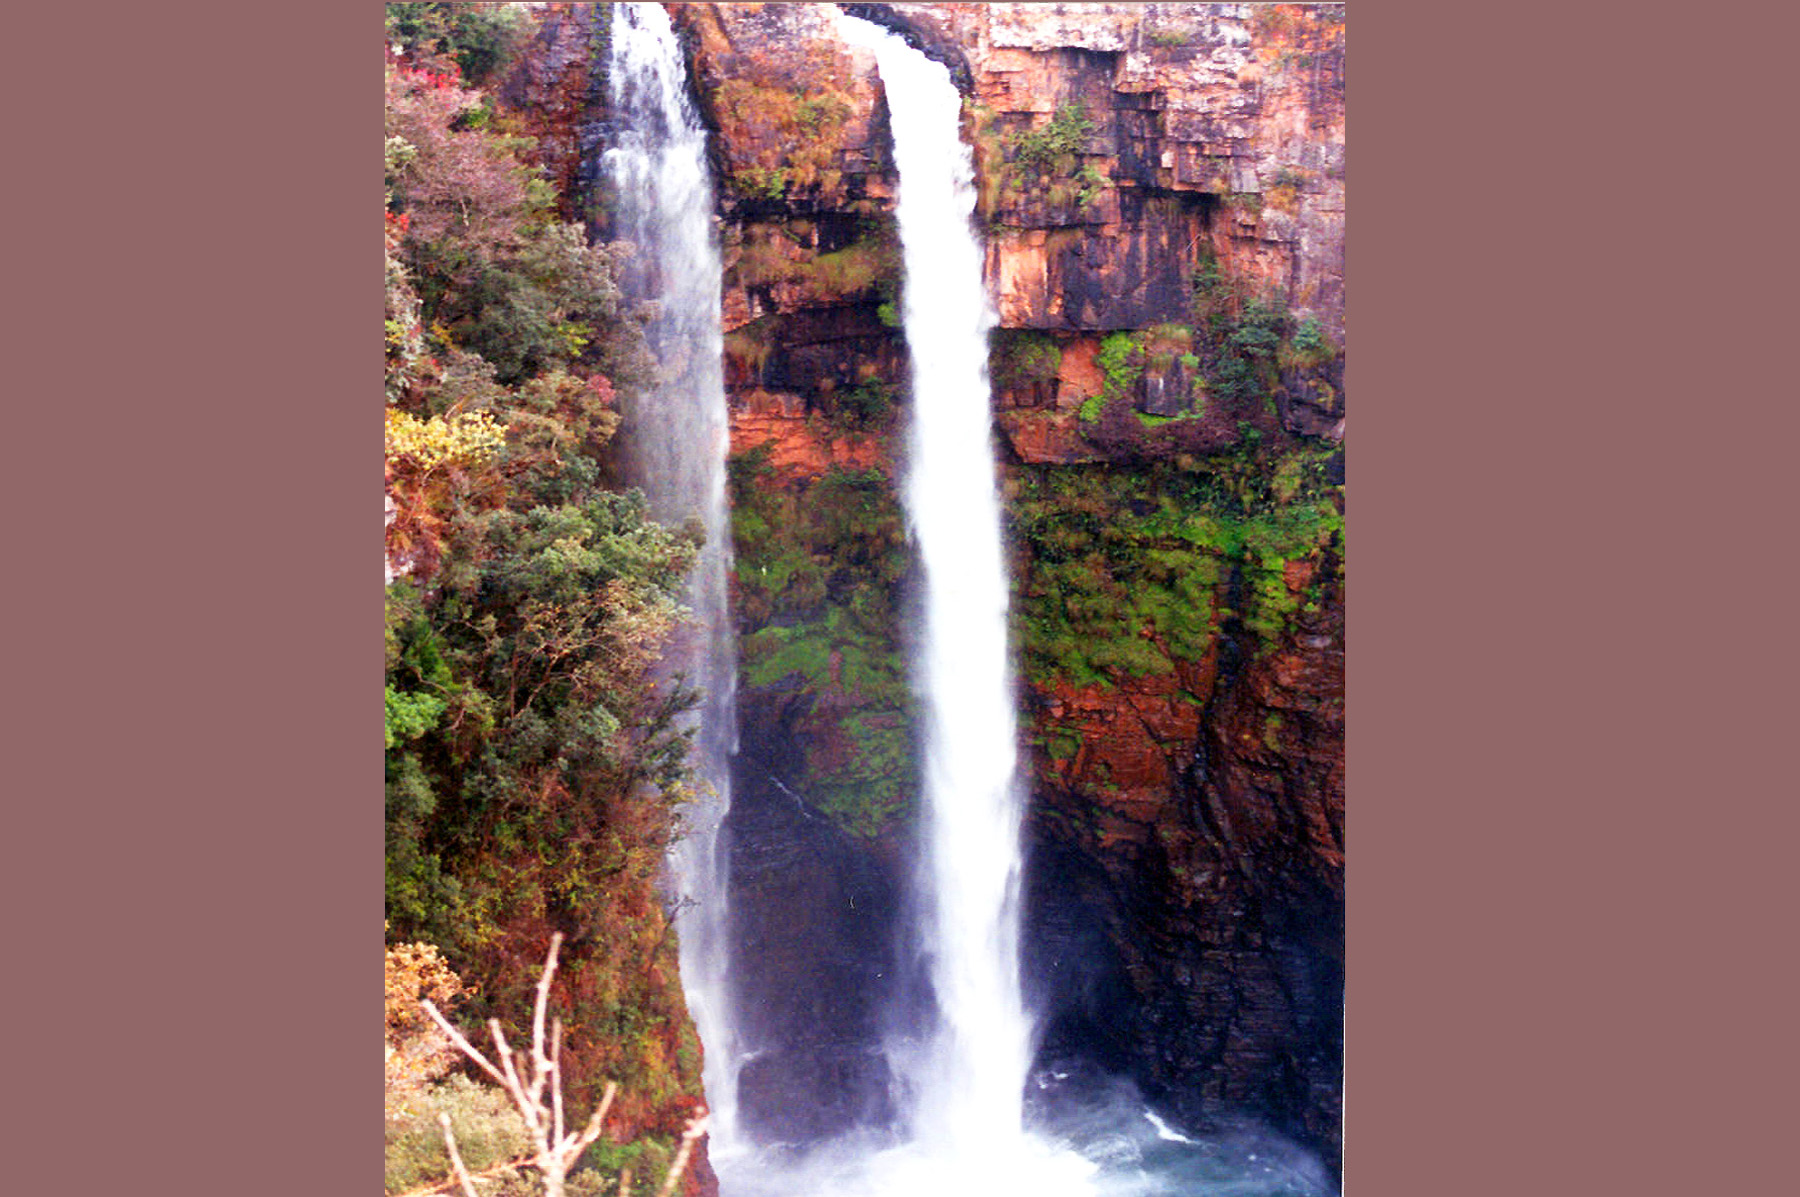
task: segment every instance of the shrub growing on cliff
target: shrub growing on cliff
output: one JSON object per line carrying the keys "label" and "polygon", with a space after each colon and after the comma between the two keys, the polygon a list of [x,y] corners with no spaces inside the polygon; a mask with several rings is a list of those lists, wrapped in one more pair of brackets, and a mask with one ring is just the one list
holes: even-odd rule
{"label": "shrub growing on cliff", "polygon": [[1046,123],[1035,128],[1011,129],[995,138],[993,113],[977,106],[975,154],[983,181],[977,208],[984,219],[993,219],[1001,208],[1023,203],[1032,188],[1040,188],[1043,201],[1055,209],[1071,205],[1081,210],[1096,200],[1109,183],[1094,162],[1084,162],[1081,155],[1096,126],[1083,105],[1077,101],[1061,105]]}
{"label": "shrub growing on cliff", "polygon": [[471,84],[482,84],[520,49],[529,35],[529,27],[520,6],[494,3],[388,3],[385,7],[385,28],[389,42],[417,61],[452,60]]}
{"label": "shrub growing on cliff", "polygon": [[432,945],[470,986],[469,1015],[514,1017],[531,1002],[520,982],[520,955],[559,931],[568,936],[565,1001],[575,1011],[565,1048],[566,1082],[578,1100],[609,1076],[629,1086],[617,1115],[627,1126],[670,1129],[686,1097],[699,1093],[698,1057],[680,995],[669,914],[657,898],[657,875],[689,784],[686,736],[675,721],[694,696],[652,676],[657,649],[678,621],[694,539],[651,522],[641,496],[605,489],[607,442],[617,424],[616,393],[646,386],[655,375],[640,325],[620,298],[610,252],[588,245],[580,227],[556,221],[553,189],[528,159],[529,144],[467,117],[492,105],[440,62],[396,63],[387,77],[389,497],[397,511],[389,532],[390,559],[412,575],[388,587],[386,686],[386,899],[393,939]]}
{"label": "shrub growing on cliff", "polygon": [[1002,392],[1024,392],[1035,403],[1045,406],[1052,397],[1062,360],[1062,351],[1054,337],[1040,331],[997,329],[990,336],[989,371],[994,387]]}
{"label": "shrub growing on cliff", "polygon": [[914,789],[913,708],[900,633],[898,587],[910,566],[904,519],[890,481],[878,471],[834,468],[812,482],[779,479],[769,464],[765,446],[732,459],[730,475],[743,687],[747,690],[795,687],[808,696],[808,736],[817,750],[810,768],[808,797],[816,808],[850,834],[872,836],[886,829]]}
{"label": "shrub growing on cliff", "polygon": [[1192,311],[1205,338],[1194,348],[1210,394],[1225,402],[1243,405],[1261,396],[1270,407],[1283,370],[1312,369],[1328,364],[1338,353],[1313,316],[1298,322],[1275,301],[1248,292],[1248,288],[1227,278],[1213,254],[1205,252],[1193,271]]}
{"label": "shrub growing on cliff", "polygon": [[871,378],[835,395],[834,422],[846,430],[860,431],[879,426],[894,411],[894,396],[892,387],[878,379]]}
{"label": "shrub growing on cliff", "polygon": [[[1078,685],[1109,683],[1115,677],[1170,673],[1180,661],[1200,662],[1227,619],[1236,619],[1262,642],[1280,637],[1303,600],[1286,584],[1286,563],[1326,552],[1343,524],[1324,476],[1323,454],[1304,452],[1275,461],[1253,452],[1212,459],[1206,469],[1091,467],[1039,467],[1020,471],[1008,515],[1025,557],[1014,608],[1027,675],[1042,680],[1060,678]],[[1241,581],[1242,600],[1229,599],[1234,577]]]}
{"label": "shrub growing on cliff", "polygon": [[1096,126],[1080,101],[1062,104],[1044,125],[1015,133],[1009,138],[1013,162],[1025,171],[1070,173],[1074,170],[1073,157],[1081,150]]}
{"label": "shrub growing on cliff", "polygon": [[1245,357],[1261,360],[1272,358],[1279,343],[1282,315],[1269,305],[1258,299],[1252,298],[1245,303],[1239,315],[1225,336],[1230,347]]}
{"label": "shrub growing on cliff", "polygon": [[866,228],[861,236],[843,248],[815,254],[803,245],[803,235],[774,224],[755,224],[738,241],[733,273],[736,284],[746,287],[761,287],[779,284],[796,284],[800,289],[799,303],[833,302],[883,291],[899,273],[899,252],[892,225]]}
{"label": "shrub growing on cliff", "polygon": [[736,76],[723,79],[711,99],[721,125],[734,133],[727,140],[727,182],[740,196],[775,200],[793,188],[835,188],[843,177],[836,158],[842,127],[854,111],[853,96],[841,83],[850,76],[847,63],[834,48],[822,44],[800,49],[785,63],[792,75],[778,84]]}
{"label": "shrub growing on cliff", "polygon": [[1277,360],[1282,369],[1315,369],[1331,362],[1337,355],[1338,351],[1316,318],[1309,315],[1296,326],[1291,337],[1278,351]]}

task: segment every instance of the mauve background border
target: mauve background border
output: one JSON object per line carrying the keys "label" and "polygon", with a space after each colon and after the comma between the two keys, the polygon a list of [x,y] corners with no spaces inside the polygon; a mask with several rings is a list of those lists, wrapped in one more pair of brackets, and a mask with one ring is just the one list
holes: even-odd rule
{"label": "mauve background border", "polygon": [[[1350,453],[1349,962],[1346,1192],[1359,1196],[1743,1192],[1793,1171],[1773,1153],[1792,1131],[1787,1080],[1765,1064],[1792,1023],[1792,775],[1775,756],[1793,727],[1790,530],[1782,525],[1795,384],[1771,362],[1792,339],[1792,284],[1774,260],[1787,206],[1790,17],[1748,9],[1354,1],[1349,7],[1349,287],[1357,442]],[[13,14],[9,398],[15,754],[4,874],[13,936],[7,1013],[16,1123],[8,1187],[39,1194],[190,1191],[322,1197],[379,1185],[379,634],[378,180],[380,4],[86,4]]]}

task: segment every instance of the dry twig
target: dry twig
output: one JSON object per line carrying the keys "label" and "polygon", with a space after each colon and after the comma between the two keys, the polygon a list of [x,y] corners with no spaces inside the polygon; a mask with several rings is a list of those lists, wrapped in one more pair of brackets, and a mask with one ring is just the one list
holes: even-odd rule
{"label": "dry twig", "polygon": [[468,1172],[462,1160],[452,1132],[450,1115],[441,1112],[438,1119],[443,1130],[449,1156],[452,1163],[455,1176],[466,1197],[479,1197]]}
{"label": "dry twig", "polygon": [[[560,932],[553,935],[544,969],[537,986],[530,1053],[511,1050],[496,1018],[488,1022],[500,1064],[499,1068],[452,1026],[428,999],[419,1003],[459,1049],[505,1088],[523,1118],[537,1151],[533,1163],[543,1175],[546,1197],[563,1197],[566,1174],[585,1149],[599,1137],[605,1117],[616,1094],[616,1085],[608,1081],[599,1106],[580,1133],[565,1133],[560,1076],[561,1021],[554,1019],[546,1051],[545,1021],[548,995],[563,937]],[[446,1138],[455,1167],[469,1197],[475,1197],[444,1119]],[[696,1124],[704,1125],[704,1117],[689,1124],[674,1175],[685,1165]]]}
{"label": "dry twig", "polygon": [[[516,1158],[498,1163],[478,1171],[466,1173],[472,1180],[483,1180],[493,1178],[507,1172],[515,1172],[532,1163],[532,1156],[521,1156]],[[459,1185],[460,1178],[454,1176],[438,1182],[391,1195],[391,1197],[424,1197],[446,1191],[452,1187]]]}
{"label": "dry twig", "polygon": [[671,1169],[657,1197],[670,1197],[687,1165],[695,1141],[705,1134],[710,1118],[709,1114],[703,1114],[689,1121],[682,1135],[682,1142]]}

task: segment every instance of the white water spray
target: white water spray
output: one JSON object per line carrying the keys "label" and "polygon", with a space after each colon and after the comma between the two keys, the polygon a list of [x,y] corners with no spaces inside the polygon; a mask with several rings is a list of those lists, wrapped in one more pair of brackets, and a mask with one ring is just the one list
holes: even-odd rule
{"label": "white water spray", "polygon": [[730,804],[730,758],[735,751],[735,639],[726,604],[731,552],[724,469],[729,432],[722,374],[719,250],[713,227],[714,196],[706,158],[705,131],[687,94],[687,70],[667,14],[659,3],[613,5],[608,93],[617,134],[603,161],[617,204],[617,234],[637,247],[637,260],[628,272],[640,299],[655,299],[659,313],[647,331],[664,373],[663,381],[628,411],[622,436],[628,445],[634,480],[643,487],[655,518],[675,525],[697,516],[704,525],[705,543],[689,584],[695,633],[671,651],[671,664],[702,688],[696,737],[698,772],[708,788],[684,809],[686,832],[671,851],[670,865],[677,894],[681,973],[688,1004],[704,1046],[704,1081],[718,1150],[735,1142],[739,1053],[729,985],[727,929],[727,862],[718,831]]}

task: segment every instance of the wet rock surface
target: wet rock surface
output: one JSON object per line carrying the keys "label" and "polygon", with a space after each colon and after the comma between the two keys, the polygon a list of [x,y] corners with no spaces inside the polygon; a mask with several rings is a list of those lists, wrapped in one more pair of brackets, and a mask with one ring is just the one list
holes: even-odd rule
{"label": "wet rock surface", "polygon": [[734,772],[734,802],[724,830],[731,864],[734,981],[743,1036],[751,1057],[740,1074],[740,1105],[745,1132],[765,1143],[805,1143],[825,1139],[859,1125],[878,1125],[891,1118],[888,1072],[877,1047],[888,1011],[880,1003],[898,969],[896,933],[900,895],[899,854],[853,841],[807,802],[803,755],[777,709],[763,709],[774,727],[752,717]]}

